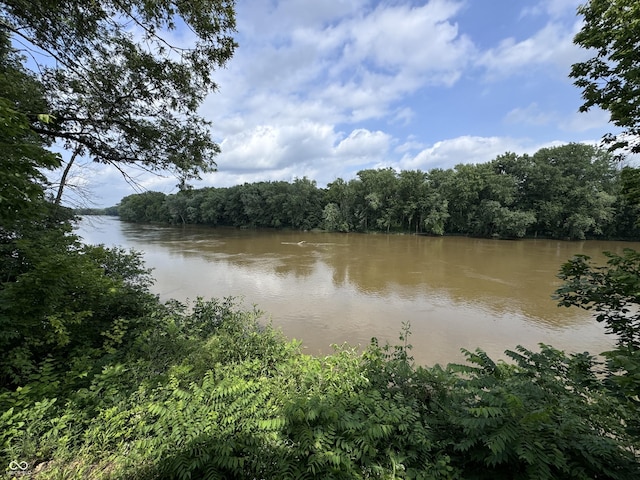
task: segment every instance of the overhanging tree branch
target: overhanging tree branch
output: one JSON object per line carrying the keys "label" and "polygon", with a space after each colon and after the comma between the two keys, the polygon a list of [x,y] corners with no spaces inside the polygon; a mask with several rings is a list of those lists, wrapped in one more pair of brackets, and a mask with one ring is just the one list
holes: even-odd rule
{"label": "overhanging tree branch", "polygon": [[[39,72],[44,83],[51,114],[57,120],[49,125],[33,125],[36,132],[53,142],[60,142],[73,153],[62,175],[62,189],[77,156],[86,154],[94,161],[107,164],[141,165],[152,171],[171,169],[183,179],[199,178],[199,173],[215,170],[214,158],[220,149],[212,140],[208,131],[209,124],[196,112],[207,94],[217,88],[211,77],[212,71],[230,60],[236,45],[231,35],[235,30],[234,2],[223,0],[193,0],[189,2],[152,0],[109,0],[87,3],[80,0],[62,0],[53,3],[46,0],[11,0],[0,7],[0,21],[13,36],[33,45],[55,61],[56,65]],[[164,38],[162,34],[178,24],[183,24],[198,36],[192,46],[180,47]],[[143,31],[143,40],[137,41],[129,30],[131,22]]]}

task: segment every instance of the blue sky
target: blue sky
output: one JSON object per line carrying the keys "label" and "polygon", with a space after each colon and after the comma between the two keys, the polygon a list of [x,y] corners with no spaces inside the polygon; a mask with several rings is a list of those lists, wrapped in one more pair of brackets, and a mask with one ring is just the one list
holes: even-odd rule
{"label": "blue sky", "polygon": [[[226,68],[215,73],[219,89],[202,104],[201,114],[213,123],[212,134],[223,150],[217,158],[218,172],[207,175],[194,186],[230,186],[247,182],[282,180],[288,181],[305,176],[323,186],[339,177],[349,181],[360,170],[370,168],[422,169],[449,168],[460,163],[483,163],[507,151],[531,154],[540,148],[571,142],[596,142],[611,129],[606,112],[578,113],[581,93],[568,77],[571,64],[589,57],[571,42],[582,22],[575,12],[580,0],[432,0],[428,1],[304,0],[244,0],[237,3],[238,50]],[[150,176],[132,172],[140,184],[136,190],[113,169],[96,165],[76,171],[76,182],[87,187],[95,206],[115,205],[123,196],[146,189],[175,193],[176,180],[168,176]],[[78,201],[70,194],[66,201],[70,204]]]}

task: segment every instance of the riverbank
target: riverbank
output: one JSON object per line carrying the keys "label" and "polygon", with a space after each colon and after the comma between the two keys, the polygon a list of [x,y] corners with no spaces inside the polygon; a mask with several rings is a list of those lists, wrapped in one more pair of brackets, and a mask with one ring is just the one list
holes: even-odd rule
{"label": "riverbank", "polygon": [[179,308],[162,309],[151,330],[134,332],[144,343],[123,345],[114,358],[81,382],[57,376],[56,394],[43,378],[25,385],[18,395],[1,394],[0,403],[9,407],[0,422],[6,456],[33,478],[153,479],[158,478],[393,478],[397,477],[468,478],[473,472],[484,471],[488,478],[549,478],[565,477],[569,469],[579,469],[585,477],[632,479],[639,461],[630,452],[640,445],[621,428],[621,414],[633,414],[606,391],[587,356],[572,358],[548,347],[537,353],[521,349],[511,357],[517,367],[494,362],[482,352],[468,353],[467,367],[420,367],[412,364],[409,331],[400,332],[402,340],[395,346],[370,345],[362,354],[345,347],[326,357],[301,355],[298,344],[288,342],[270,328],[259,326],[253,313],[240,310],[229,302],[198,302],[189,314]]}

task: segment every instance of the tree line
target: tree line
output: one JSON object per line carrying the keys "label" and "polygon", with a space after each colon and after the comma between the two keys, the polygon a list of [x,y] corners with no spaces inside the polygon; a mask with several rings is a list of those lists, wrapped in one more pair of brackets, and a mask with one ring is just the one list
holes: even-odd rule
{"label": "tree line", "polygon": [[628,167],[621,170],[611,154],[591,145],[573,143],[541,150],[532,155],[507,153],[483,164],[460,164],[451,169],[435,169],[425,172],[419,170],[369,169],[358,172],[356,178],[348,181],[339,178],[320,189],[314,181],[304,178],[289,182],[279,181],[251,183],[224,188],[185,189],[169,196],[157,191],[131,195],[122,199],[118,207],[119,216],[124,221],[303,229],[321,229],[340,232],[409,232],[435,235],[454,234],[507,238],[534,236],[571,239],[600,238],[638,238],[640,231],[635,223],[638,213],[637,202],[632,201],[629,184],[635,170]]}

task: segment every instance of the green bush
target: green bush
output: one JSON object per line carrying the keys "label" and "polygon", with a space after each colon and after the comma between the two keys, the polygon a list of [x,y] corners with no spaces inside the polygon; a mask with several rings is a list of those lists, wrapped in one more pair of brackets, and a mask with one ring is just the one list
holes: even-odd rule
{"label": "green bush", "polygon": [[543,344],[539,353],[522,348],[506,352],[514,363],[495,363],[481,351],[465,353],[470,364],[460,366],[450,365],[449,370],[458,378],[442,405],[438,416],[446,430],[445,438],[449,439],[452,462],[461,469],[464,478],[528,478],[553,479],[557,478],[590,479],[594,478],[629,479],[637,475],[639,464],[632,450],[638,447],[638,439],[628,435],[623,425],[634,414],[616,401],[596,374],[596,363],[589,354],[568,355]]}

